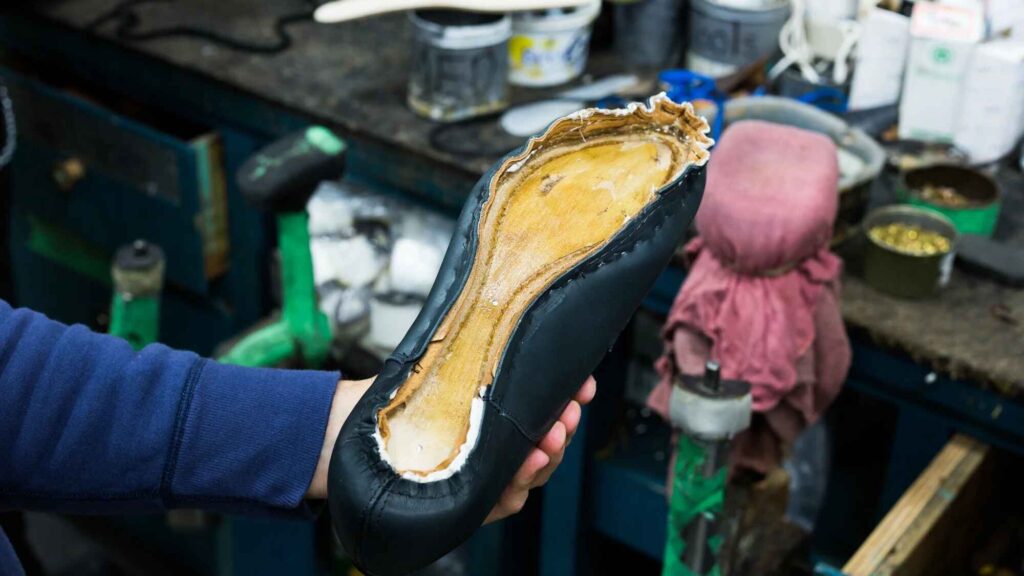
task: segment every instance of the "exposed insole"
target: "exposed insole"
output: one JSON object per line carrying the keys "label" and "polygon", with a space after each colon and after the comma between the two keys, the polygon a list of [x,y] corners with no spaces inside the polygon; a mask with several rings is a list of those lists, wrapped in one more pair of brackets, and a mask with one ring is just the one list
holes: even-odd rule
{"label": "exposed insole", "polygon": [[378,422],[388,461],[397,472],[425,476],[450,466],[466,439],[470,427],[472,399],[491,383],[505,346],[521,316],[531,303],[566,271],[601,248],[654,198],[658,190],[679,175],[690,154],[678,137],[654,131],[636,131],[586,139],[583,143],[553,147],[534,154],[514,170],[506,164],[483,207],[478,225],[478,245],[465,287],[440,324],[430,344],[392,400],[378,413]]}

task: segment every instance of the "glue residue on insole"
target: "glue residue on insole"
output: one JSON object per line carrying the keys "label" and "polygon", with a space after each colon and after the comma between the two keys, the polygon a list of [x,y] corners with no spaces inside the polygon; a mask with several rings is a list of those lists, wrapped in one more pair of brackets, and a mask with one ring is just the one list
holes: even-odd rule
{"label": "glue residue on insole", "polygon": [[449,464],[442,469],[437,470],[425,475],[407,471],[399,471],[395,469],[379,426],[375,428],[373,435],[376,442],[381,459],[403,478],[414,482],[425,483],[448,479],[461,470],[465,464],[479,437],[485,403],[482,397],[483,389],[480,394],[472,399],[469,420],[469,428],[464,441],[460,446],[456,456]]}

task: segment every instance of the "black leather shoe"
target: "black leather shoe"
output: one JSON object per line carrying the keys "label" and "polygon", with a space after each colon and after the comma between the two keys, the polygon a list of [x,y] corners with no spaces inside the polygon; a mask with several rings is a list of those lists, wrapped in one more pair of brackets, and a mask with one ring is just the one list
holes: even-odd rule
{"label": "black leather shoe", "polygon": [[646,106],[633,105],[623,110],[587,110],[554,122],[545,132],[502,160],[475,186],[459,219],[457,229],[425,307],[341,430],[329,468],[329,502],[336,533],[358,567],[372,576],[397,576],[424,566],[461,544],[479,527],[532,448],[543,437],[616,338],[671,257],[697,209],[703,188],[709,140],[706,121],[696,116],[689,104],[678,105],[659,95]]}

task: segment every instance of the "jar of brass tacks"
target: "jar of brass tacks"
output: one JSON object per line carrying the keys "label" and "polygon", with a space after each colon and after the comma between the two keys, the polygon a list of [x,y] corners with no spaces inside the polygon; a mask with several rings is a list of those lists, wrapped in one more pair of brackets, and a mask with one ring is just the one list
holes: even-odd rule
{"label": "jar of brass tacks", "polygon": [[926,209],[909,206],[890,206],[873,211],[864,219],[863,228],[868,238],[864,261],[864,272],[866,281],[875,288],[891,295],[908,298],[917,298],[932,295],[948,283],[951,274],[957,237],[957,232],[953,222],[942,214]]}

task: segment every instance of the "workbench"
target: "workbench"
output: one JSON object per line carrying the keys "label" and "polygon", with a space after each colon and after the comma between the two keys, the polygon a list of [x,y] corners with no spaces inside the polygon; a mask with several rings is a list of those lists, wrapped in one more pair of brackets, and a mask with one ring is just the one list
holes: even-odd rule
{"label": "workbench", "polygon": [[[0,21],[0,42],[18,56],[62,68],[161,107],[227,124],[268,139],[311,121],[337,129],[352,144],[350,177],[417,198],[449,214],[457,211],[470,188],[500,154],[521,143],[489,122],[467,126],[456,134],[463,148],[483,151],[471,157],[442,152],[430,144],[436,125],[413,114],[404,103],[410,33],[401,14],[347,24],[320,25],[307,20],[287,26],[293,46],[276,55],[247,54],[191,38],[170,38],[130,43],[115,38],[112,25],[89,25],[117,4],[116,0],[41,1],[31,12],[6,15]],[[854,365],[847,386],[898,405],[901,413],[894,440],[885,500],[891,505],[955,431],[965,432],[992,444],[1024,453],[1024,292],[957,270],[939,298],[912,302],[885,296],[870,288],[851,269],[844,277],[842,308],[854,345]],[[540,555],[541,574],[574,574],[584,541],[594,519],[643,514],[645,518],[622,518],[616,537],[637,550],[660,551],[664,513],[657,500],[663,477],[639,474],[594,462],[595,441],[588,441],[589,426],[584,426],[561,468],[545,490]],[[139,6],[140,31],[186,25],[253,42],[274,42],[273,19],[309,9],[302,0],[220,1],[180,0]],[[997,237],[1024,249],[1024,183],[1018,174],[1009,177],[1010,187]],[[683,277],[682,270],[669,270],[658,283],[646,305],[664,313]],[[609,391],[621,388],[603,381],[602,394],[584,421],[592,423],[616,399]],[[532,100],[545,92],[512,89],[512,102]],[[613,359],[598,373],[612,379],[623,372]],[[647,521],[656,529],[639,531],[626,528]],[[592,61],[597,68],[610,60],[598,53]]]}

